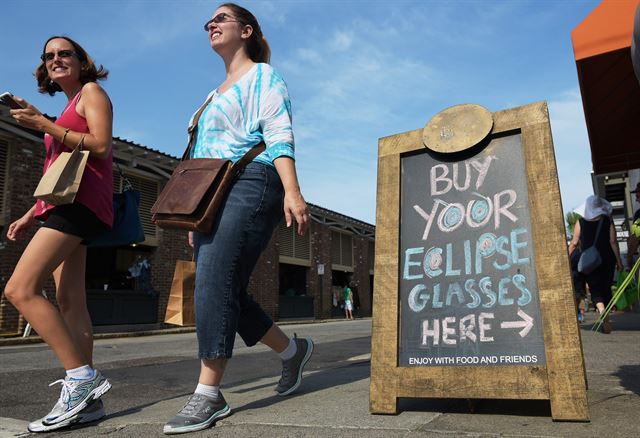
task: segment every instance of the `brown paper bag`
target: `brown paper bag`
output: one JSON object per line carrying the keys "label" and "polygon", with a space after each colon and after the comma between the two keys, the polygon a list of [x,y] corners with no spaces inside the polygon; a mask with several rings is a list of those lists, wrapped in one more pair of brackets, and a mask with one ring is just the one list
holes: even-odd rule
{"label": "brown paper bag", "polygon": [[72,152],[62,152],[54,162],[49,167],[41,179],[35,191],[33,196],[46,202],[55,205],[60,205],[73,203],[79,187],[89,155],[89,151],[83,151],[82,148],[84,137],[83,135],[79,144]]}
{"label": "brown paper bag", "polygon": [[195,325],[194,293],[195,287],[195,279],[196,263],[192,261],[177,260],[166,312],[164,323],[182,326]]}

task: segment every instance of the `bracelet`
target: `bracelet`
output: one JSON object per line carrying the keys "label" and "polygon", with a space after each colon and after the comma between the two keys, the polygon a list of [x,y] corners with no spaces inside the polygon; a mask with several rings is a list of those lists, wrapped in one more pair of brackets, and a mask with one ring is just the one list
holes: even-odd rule
{"label": "bracelet", "polygon": [[70,130],[70,128],[67,128],[65,131],[63,137],[62,135],[61,143],[64,145],[65,140],[67,135]]}

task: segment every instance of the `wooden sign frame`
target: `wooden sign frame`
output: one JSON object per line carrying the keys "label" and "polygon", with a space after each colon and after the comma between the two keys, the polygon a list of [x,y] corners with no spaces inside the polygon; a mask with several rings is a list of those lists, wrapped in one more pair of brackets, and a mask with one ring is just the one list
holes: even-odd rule
{"label": "wooden sign frame", "polygon": [[423,150],[422,128],[379,139],[375,262],[370,399],[370,412],[380,414],[396,414],[398,398],[530,399],[550,400],[552,420],[575,421],[589,421],[584,361],[574,302],[561,201],[547,105],[544,101],[493,113],[494,127],[491,135],[520,132],[528,186],[528,195],[532,224],[532,238],[537,268],[536,272],[547,365],[399,367],[399,277],[401,156],[406,153]]}

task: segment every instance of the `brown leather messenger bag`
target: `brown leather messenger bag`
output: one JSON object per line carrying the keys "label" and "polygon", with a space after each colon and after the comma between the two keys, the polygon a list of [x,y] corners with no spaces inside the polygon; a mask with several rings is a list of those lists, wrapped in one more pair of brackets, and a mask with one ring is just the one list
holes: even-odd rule
{"label": "brown leather messenger bag", "polygon": [[202,158],[189,159],[192,148],[196,143],[198,122],[202,113],[211,100],[211,96],[195,115],[193,122],[189,128],[189,144],[180,161],[151,210],[152,220],[157,226],[167,229],[181,229],[206,233],[211,231],[219,209],[235,178],[243,168],[266,148],[263,141],[252,148],[239,160],[234,164],[229,159]]}

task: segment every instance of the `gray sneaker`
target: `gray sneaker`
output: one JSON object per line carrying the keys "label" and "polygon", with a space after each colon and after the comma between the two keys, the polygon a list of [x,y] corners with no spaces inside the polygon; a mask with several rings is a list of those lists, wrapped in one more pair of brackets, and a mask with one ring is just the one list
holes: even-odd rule
{"label": "gray sneaker", "polygon": [[288,395],[295,391],[300,385],[302,377],[303,369],[306,364],[309,360],[312,354],[314,346],[312,340],[309,338],[297,338],[297,336],[294,332],[294,341],[296,342],[297,350],[295,354],[291,359],[282,361],[282,375],[275,390],[279,395],[283,396]]}
{"label": "gray sneaker", "polygon": [[74,416],[84,409],[91,401],[99,398],[111,388],[109,381],[96,370],[95,375],[92,379],[78,380],[67,377],[54,382],[49,385],[50,386],[60,383],[63,385],[59,399],[49,414],[42,419],[42,423],[47,426],[62,422]]}
{"label": "gray sneaker", "polygon": [[78,424],[83,424],[99,420],[105,416],[104,404],[100,398],[96,401],[93,401],[83,410],[74,416],[55,424],[47,425],[43,423],[44,418],[29,423],[28,428],[29,432],[47,432]]}
{"label": "gray sneaker", "polygon": [[195,393],[190,396],[186,404],[175,417],[165,424],[163,431],[166,434],[177,434],[201,430],[209,427],[217,420],[230,415],[231,409],[225,400],[220,391],[216,399],[201,394]]}

